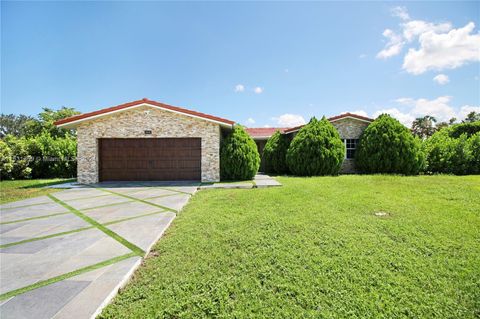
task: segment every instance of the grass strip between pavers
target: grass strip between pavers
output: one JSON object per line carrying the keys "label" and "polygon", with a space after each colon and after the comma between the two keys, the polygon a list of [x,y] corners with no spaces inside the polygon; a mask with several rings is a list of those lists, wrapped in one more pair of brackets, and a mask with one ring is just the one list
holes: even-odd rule
{"label": "grass strip between pavers", "polygon": [[111,191],[110,190],[99,187],[91,186],[106,192],[107,192],[123,197],[146,204],[164,209],[171,212],[178,213],[178,211],[171,208],[153,203],[140,199],[134,197],[119,193]]}
{"label": "grass strip between pavers", "polygon": [[10,224],[15,223],[27,221],[41,219],[57,216],[61,215],[70,214],[70,212],[60,212],[62,213],[57,213],[46,215],[38,216],[22,219],[15,220],[4,222],[0,222],[0,225]]}
{"label": "grass strip between pavers", "polygon": [[167,187],[157,187],[157,188],[170,191],[175,192],[182,194],[193,195],[190,193],[177,190]]}
{"label": "grass strip between pavers", "polygon": [[[1,210],[7,210],[11,209],[22,208],[34,206],[40,205],[51,204],[51,202],[40,202],[42,203],[37,203],[33,204],[23,205],[12,207],[1,207]],[[6,203],[4,204],[9,204],[7,203]],[[15,202],[14,200],[13,202]]]}
{"label": "grass strip between pavers", "polygon": [[[92,229],[97,227],[94,226],[88,226],[90,227],[85,227],[73,230],[43,236],[31,238],[24,240],[16,242],[0,245],[0,248],[6,248],[17,245],[31,242],[36,241],[57,237],[87,230]],[[166,212],[164,210],[155,212],[139,215],[111,221],[101,224],[105,226],[120,223],[126,221],[157,214]]]}
{"label": "grass strip between pavers", "polygon": [[16,242],[0,245],[0,248],[6,248],[17,245],[31,242],[41,240],[47,239],[60,236],[67,235],[73,233],[80,232],[86,230],[96,228],[93,226],[88,226],[90,227],[85,227],[73,230],[58,233],[37,237],[31,238]]}
{"label": "grass strip between pavers", "polygon": [[139,256],[145,256],[145,251],[140,248],[106,227],[90,217],[82,213],[78,210],[50,194],[47,195],[47,196],[64,207],[68,209],[73,213],[85,221],[98,229],[125,246],[134,252]]}
{"label": "grass strip between pavers", "polygon": [[163,211],[158,211],[135,216],[125,218],[103,223],[103,225],[110,225],[119,223],[143,217],[146,217],[151,215],[155,215],[160,213],[164,213],[165,211],[161,210]]}
{"label": "grass strip between pavers", "polygon": [[64,274],[45,280],[37,282],[34,284],[17,289],[10,291],[0,295],[0,300],[4,300],[29,291],[52,284],[87,272],[101,268],[124,260],[138,255],[134,252],[131,253],[112,258],[99,263],[78,269],[68,273]]}
{"label": "grass strip between pavers", "polygon": [[78,209],[81,211],[85,211],[92,210],[100,208],[115,206],[119,205],[134,202],[131,200],[122,202],[107,204],[91,207],[82,209]]}

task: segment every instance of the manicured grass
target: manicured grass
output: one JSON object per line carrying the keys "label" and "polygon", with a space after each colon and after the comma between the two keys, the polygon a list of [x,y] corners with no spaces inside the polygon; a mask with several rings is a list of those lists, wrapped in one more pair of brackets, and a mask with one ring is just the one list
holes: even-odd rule
{"label": "manicured grass", "polygon": [[[202,318],[209,317],[232,318],[479,318],[480,312],[480,176],[433,176],[411,177],[387,176],[339,176],[341,177],[297,178],[277,177],[285,186],[276,188],[243,190],[202,190],[196,194],[127,286],[103,312],[100,318]],[[385,212],[388,216],[378,217],[375,212]]]}
{"label": "manicured grass", "polygon": [[19,200],[34,197],[40,196],[59,191],[58,189],[44,188],[43,187],[51,185],[74,181],[74,179],[39,179],[35,180],[26,180],[4,181],[0,181],[0,203],[5,203]]}

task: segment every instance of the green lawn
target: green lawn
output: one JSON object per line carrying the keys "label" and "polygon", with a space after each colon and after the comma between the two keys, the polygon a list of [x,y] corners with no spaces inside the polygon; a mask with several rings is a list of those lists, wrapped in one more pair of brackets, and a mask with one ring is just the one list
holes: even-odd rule
{"label": "green lawn", "polygon": [[[434,176],[412,177],[384,176],[342,176],[311,178],[278,178],[285,186],[279,188],[240,190],[203,190],[198,192],[157,245],[131,281],[102,313],[101,318],[202,318],[209,317],[232,318],[478,318],[480,314],[480,176]],[[386,212],[388,216],[376,217],[375,212]]]}
{"label": "green lawn", "polygon": [[44,188],[43,187],[56,184],[74,181],[74,179],[39,179],[35,180],[26,180],[4,181],[0,181],[0,202],[1,204],[18,200],[45,195],[51,193],[58,191],[58,189]]}

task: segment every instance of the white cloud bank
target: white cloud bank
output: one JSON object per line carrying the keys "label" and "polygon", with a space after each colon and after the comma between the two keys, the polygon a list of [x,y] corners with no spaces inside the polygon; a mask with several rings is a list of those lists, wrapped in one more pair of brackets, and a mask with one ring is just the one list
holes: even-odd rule
{"label": "white cloud bank", "polygon": [[411,20],[411,19],[405,7],[396,7],[392,9],[392,15],[398,17],[403,21],[400,24],[400,32],[396,32],[390,29],[385,29],[382,35],[388,39],[384,49],[377,53],[377,58],[386,59],[397,55],[401,53],[404,46],[418,40],[418,48],[409,48],[404,58],[402,68],[409,73],[418,75],[431,70],[435,70],[439,71],[447,69],[454,69],[471,62],[480,61],[480,33],[474,33],[475,25],[472,21],[460,28],[455,29],[450,22],[434,23],[421,20]]}
{"label": "white cloud bank", "polygon": [[433,78],[434,81],[440,85],[444,85],[448,83],[450,81],[448,76],[444,74],[439,74]]}
{"label": "white cloud bank", "polygon": [[291,114],[287,113],[271,119],[276,122],[276,124],[280,127],[293,127],[305,124],[306,122],[302,115],[295,114]]}
{"label": "white cloud bank", "polygon": [[256,121],[252,118],[248,118],[245,122],[246,125],[249,126],[247,125],[251,125],[255,124]]}
{"label": "white cloud bank", "polygon": [[408,98],[400,98],[395,100],[396,106],[385,108],[374,112],[373,117],[375,118],[383,113],[389,114],[397,119],[402,123],[408,127],[410,127],[415,118],[430,115],[436,118],[439,123],[443,121],[447,122],[452,118],[457,118],[457,120],[463,120],[467,115],[469,113],[473,111],[480,112],[480,106],[474,106],[466,105],[456,109],[450,105],[452,98],[451,96],[441,96],[431,100],[423,98],[418,99]]}

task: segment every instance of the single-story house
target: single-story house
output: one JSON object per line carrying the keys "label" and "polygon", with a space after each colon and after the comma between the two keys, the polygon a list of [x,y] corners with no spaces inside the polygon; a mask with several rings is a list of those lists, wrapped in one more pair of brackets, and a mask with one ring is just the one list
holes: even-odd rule
{"label": "single-story house", "polygon": [[[101,181],[185,180],[198,180],[204,182],[220,181],[220,141],[232,128],[235,122],[230,120],[146,99],[142,99],[128,103],[87,113],[77,115],[54,122],[58,127],[77,130],[77,178],[80,183],[95,183]],[[352,158],[359,136],[372,120],[358,115],[347,113],[329,119],[339,131],[347,150],[347,157],[344,166],[346,172],[353,170]],[[252,128],[246,129],[256,142],[261,153],[267,140],[277,129],[292,137],[301,127],[293,128]]]}
{"label": "single-story house", "polygon": [[[355,173],[354,161],[355,151],[357,147],[359,139],[365,129],[374,119],[350,113],[345,113],[340,115],[328,118],[332,125],[337,129],[346,149],[345,159],[342,165],[341,172],[344,173]],[[303,125],[291,128],[246,128],[247,131],[255,141],[260,154],[262,154],[266,142],[270,136],[274,134],[277,130],[293,139],[296,134],[303,126]]]}

